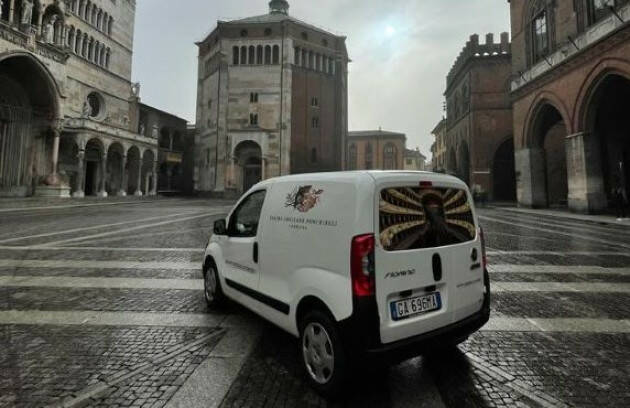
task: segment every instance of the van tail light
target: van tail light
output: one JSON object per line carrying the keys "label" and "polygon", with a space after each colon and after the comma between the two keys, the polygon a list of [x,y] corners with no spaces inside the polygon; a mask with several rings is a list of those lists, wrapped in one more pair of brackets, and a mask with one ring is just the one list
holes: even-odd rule
{"label": "van tail light", "polygon": [[360,297],[371,296],[375,294],[374,263],[374,259],[375,239],[373,234],[367,234],[358,236],[353,238],[351,248],[351,274],[353,295]]}
{"label": "van tail light", "polygon": [[486,252],[485,239],[483,228],[480,225],[479,230],[479,232],[481,244],[482,256],[482,267],[485,269],[488,265]]}

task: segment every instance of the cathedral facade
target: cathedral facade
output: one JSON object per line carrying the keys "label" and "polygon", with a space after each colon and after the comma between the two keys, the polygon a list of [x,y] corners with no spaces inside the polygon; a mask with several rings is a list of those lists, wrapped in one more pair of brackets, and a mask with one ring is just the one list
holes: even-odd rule
{"label": "cathedral facade", "polygon": [[156,169],[158,129],[150,129],[139,121],[139,85],[131,84],[131,73],[136,0],[1,0],[0,17],[0,196],[25,196],[36,195],[68,197],[155,194],[157,183]]}
{"label": "cathedral facade", "polygon": [[194,181],[196,191],[225,196],[237,196],[260,180],[281,175],[321,171],[343,170],[346,157],[347,121],[347,66],[349,61],[344,37],[335,35],[291,17],[288,13],[289,5],[286,0],[271,0],[269,14],[227,22],[219,21],[215,29],[199,44],[199,58]]}

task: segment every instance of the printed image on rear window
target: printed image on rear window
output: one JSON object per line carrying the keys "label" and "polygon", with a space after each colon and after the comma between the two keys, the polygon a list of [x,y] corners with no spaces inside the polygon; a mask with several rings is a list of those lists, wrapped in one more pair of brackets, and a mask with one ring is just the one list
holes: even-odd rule
{"label": "printed image on rear window", "polygon": [[461,243],[474,240],[476,233],[473,217],[466,192],[459,189],[443,188],[397,187],[384,189],[381,192],[379,215],[380,219],[380,241],[385,250],[391,251],[438,247]]}

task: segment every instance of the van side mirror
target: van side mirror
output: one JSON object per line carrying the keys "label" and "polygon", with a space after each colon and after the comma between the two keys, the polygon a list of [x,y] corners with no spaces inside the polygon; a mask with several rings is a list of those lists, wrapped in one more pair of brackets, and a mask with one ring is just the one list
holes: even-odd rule
{"label": "van side mirror", "polygon": [[214,222],[213,233],[216,235],[227,235],[226,219],[221,219]]}

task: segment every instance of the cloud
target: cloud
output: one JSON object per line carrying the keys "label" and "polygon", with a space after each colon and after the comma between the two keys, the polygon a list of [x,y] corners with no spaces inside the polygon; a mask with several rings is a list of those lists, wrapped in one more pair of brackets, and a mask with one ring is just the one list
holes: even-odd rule
{"label": "cloud", "polygon": [[[340,35],[347,36],[348,51],[353,62],[349,68],[349,125],[351,130],[381,128],[407,133],[408,147],[419,146],[425,155],[430,155],[431,131],[441,117],[446,75],[471,33],[479,33],[481,38],[488,32],[509,31],[509,8],[507,3],[494,0],[323,0],[317,1],[289,0],[291,15]],[[197,49],[193,42],[201,39],[216,26],[216,21],[264,14],[268,11],[267,0],[186,0],[175,5],[172,0],[137,0],[133,79],[142,82],[142,98],[144,102],[180,116],[194,123],[195,115],[197,72]],[[396,31],[390,35],[385,34],[388,26]]]}

